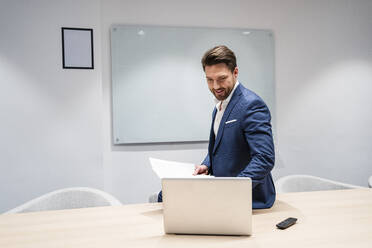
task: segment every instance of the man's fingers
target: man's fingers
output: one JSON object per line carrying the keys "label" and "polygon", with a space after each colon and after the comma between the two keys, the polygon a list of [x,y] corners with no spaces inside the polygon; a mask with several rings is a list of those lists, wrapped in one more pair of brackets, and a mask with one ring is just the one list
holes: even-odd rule
{"label": "man's fingers", "polygon": [[195,169],[193,174],[194,176],[199,174],[208,175],[208,168],[204,165],[195,165]]}
{"label": "man's fingers", "polygon": [[200,168],[201,167],[196,167],[194,171],[193,175],[195,175],[199,174]]}

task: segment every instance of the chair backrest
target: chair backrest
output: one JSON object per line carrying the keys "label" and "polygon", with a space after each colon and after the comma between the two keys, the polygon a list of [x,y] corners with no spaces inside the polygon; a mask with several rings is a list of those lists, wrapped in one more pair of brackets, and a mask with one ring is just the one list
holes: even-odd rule
{"label": "chair backrest", "polygon": [[149,196],[148,201],[150,203],[157,203],[158,201],[158,192],[155,192]]}
{"label": "chair backrest", "polygon": [[368,181],[368,185],[371,189],[372,187],[372,176],[370,176]]}
{"label": "chair backrest", "polygon": [[316,191],[327,190],[349,189],[356,188],[364,188],[356,185],[347,184],[318,177],[307,175],[289,175],[291,176],[286,176],[279,179],[275,182],[276,191],[279,193],[294,192]]}
{"label": "chair backrest", "polygon": [[4,213],[6,214],[11,213],[19,213],[40,211],[53,210],[69,209],[78,208],[95,207],[102,206],[110,206],[121,205],[120,201],[111,195],[107,193],[97,189],[82,187],[76,187],[72,188],[66,188],[54,191],[41,196],[34,199]]}

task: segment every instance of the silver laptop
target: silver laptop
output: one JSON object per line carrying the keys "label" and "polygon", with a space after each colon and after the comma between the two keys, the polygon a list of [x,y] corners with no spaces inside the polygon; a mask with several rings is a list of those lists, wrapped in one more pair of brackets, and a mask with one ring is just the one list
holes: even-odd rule
{"label": "silver laptop", "polygon": [[162,178],[163,202],[163,216],[165,233],[186,234],[204,234],[227,235],[251,235],[252,231],[252,186],[250,178],[224,177],[194,177],[190,178]]}

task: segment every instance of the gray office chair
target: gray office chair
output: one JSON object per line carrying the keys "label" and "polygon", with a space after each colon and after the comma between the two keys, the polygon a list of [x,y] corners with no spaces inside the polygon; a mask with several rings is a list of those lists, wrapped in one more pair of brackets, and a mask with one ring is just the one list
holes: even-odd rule
{"label": "gray office chair", "polygon": [[151,194],[148,199],[148,202],[151,203],[157,203],[158,201],[158,192],[154,192],[156,193]]}
{"label": "gray office chair", "polygon": [[345,189],[364,188],[356,185],[347,184],[318,177],[307,175],[291,175],[280,178],[275,183],[276,193],[299,192],[311,191],[332,190]]}
{"label": "gray office chair", "polygon": [[111,195],[107,193],[97,189],[82,187],[75,187],[73,188],[66,188],[54,191],[41,196],[34,199],[19,206],[4,213],[4,214],[15,213],[20,213],[40,211],[53,210],[69,209],[78,208],[95,207],[102,206],[113,206],[122,205],[121,202]]}
{"label": "gray office chair", "polygon": [[370,176],[368,182],[369,189],[370,188],[372,188],[372,176]]}

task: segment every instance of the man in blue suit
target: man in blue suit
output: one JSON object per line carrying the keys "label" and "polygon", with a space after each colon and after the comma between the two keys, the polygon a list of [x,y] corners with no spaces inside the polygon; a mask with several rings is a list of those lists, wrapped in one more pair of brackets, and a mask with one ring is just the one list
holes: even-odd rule
{"label": "man in blue suit", "polygon": [[[269,109],[261,98],[238,82],[238,69],[235,54],[230,49],[225,46],[217,46],[207,51],[202,58],[202,63],[209,89],[216,98],[216,106],[213,112],[209,142],[208,153],[201,165],[197,165],[195,169],[194,175],[201,174],[209,174],[219,177],[250,177],[252,180],[252,204],[255,209],[269,208],[274,204],[275,198],[275,189],[271,174],[275,159],[274,148],[271,127],[271,118]],[[158,201],[162,201],[162,196],[160,192]]]}

